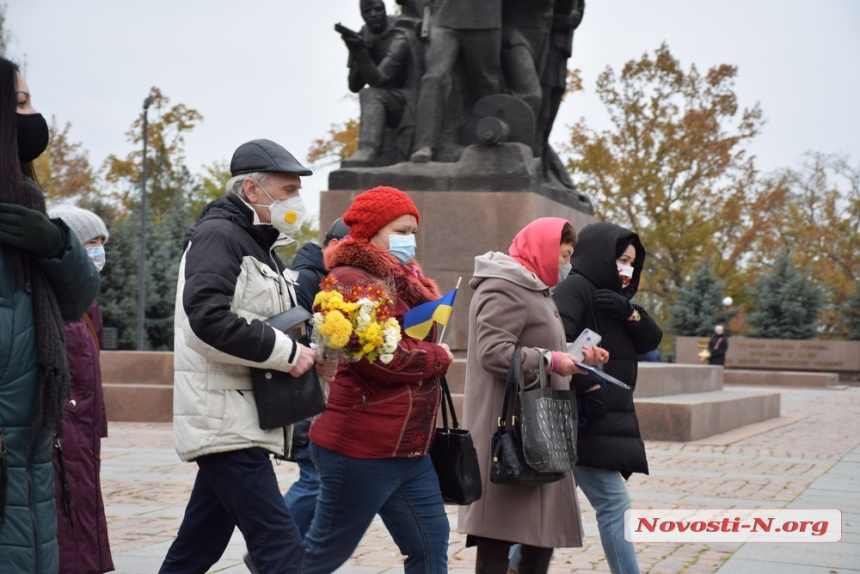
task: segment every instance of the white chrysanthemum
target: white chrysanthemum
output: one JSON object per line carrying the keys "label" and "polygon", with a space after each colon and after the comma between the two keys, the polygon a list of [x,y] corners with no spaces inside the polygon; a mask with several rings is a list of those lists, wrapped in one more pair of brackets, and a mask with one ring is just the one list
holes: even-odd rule
{"label": "white chrysanthemum", "polygon": [[359,306],[359,307],[356,319],[356,329],[360,331],[366,330],[373,319],[374,302],[367,298],[363,298],[356,302]]}
{"label": "white chrysanthemum", "polygon": [[384,329],[383,336],[384,341],[382,347],[383,353],[390,354],[394,352],[400,339],[399,328],[391,327],[389,326]]}
{"label": "white chrysanthemum", "polygon": [[387,353],[383,353],[379,355],[379,359],[383,364],[387,364],[391,362],[394,358],[393,354]]}
{"label": "white chrysanthemum", "polygon": [[319,312],[315,312],[317,313],[314,313],[311,321],[312,325],[317,326],[321,325],[324,321],[325,318],[323,314]]}

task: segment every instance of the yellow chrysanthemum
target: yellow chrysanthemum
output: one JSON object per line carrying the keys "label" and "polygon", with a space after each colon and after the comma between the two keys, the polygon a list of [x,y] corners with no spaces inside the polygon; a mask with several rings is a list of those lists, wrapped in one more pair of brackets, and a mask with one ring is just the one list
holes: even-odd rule
{"label": "yellow chrysanthemum", "polygon": [[317,306],[323,310],[338,309],[345,303],[342,295],[335,291],[319,291],[315,297],[314,302],[314,306]]}
{"label": "yellow chrysanthemum", "polygon": [[382,329],[378,323],[370,323],[364,331],[360,333],[360,338],[362,345],[362,353],[367,354],[382,346],[383,342],[383,334]]}
{"label": "yellow chrysanthemum", "polygon": [[339,311],[333,310],[326,314],[324,322],[318,327],[320,334],[327,339],[331,348],[336,349],[340,349],[346,346],[353,331],[351,322]]}

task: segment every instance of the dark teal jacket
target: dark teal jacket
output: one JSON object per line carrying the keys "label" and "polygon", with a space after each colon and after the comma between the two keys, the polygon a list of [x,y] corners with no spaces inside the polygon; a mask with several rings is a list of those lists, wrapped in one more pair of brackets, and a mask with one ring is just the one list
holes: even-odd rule
{"label": "dark teal jacket", "polygon": [[[52,462],[52,438],[49,433],[37,431],[31,426],[38,387],[35,323],[32,298],[26,286],[16,289],[11,272],[2,255],[4,245],[0,242],[0,423],[6,443],[8,474],[6,489],[5,519],[0,525],[0,573],[55,574],[58,570],[58,556],[56,536],[56,513],[54,499],[54,476]],[[65,248],[59,257],[32,259],[41,267],[54,290],[64,321],[78,320],[87,310],[97,295],[99,284],[98,272],[89,260],[85,249],[61,221],[52,220],[64,228],[67,239]]]}

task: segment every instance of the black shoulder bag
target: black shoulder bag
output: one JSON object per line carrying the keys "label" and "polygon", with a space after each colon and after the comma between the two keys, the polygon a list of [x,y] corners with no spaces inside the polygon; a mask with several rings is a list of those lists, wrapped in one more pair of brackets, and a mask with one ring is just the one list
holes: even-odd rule
{"label": "black shoulder bag", "polygon": [[[266,430],[283,427],[319,414],[326,409],[326,398],[324,390],[314,367],[297,378],[286,372],[270,369],[251,368],[252,383],[258,414],[260,428]],[[290,336],[296,342],[308,346],[310,342],[305,327],[305,322],[313,316],[300,306],[270,318],[266,323]]]}
{"label": "black shoulder bag", "polygon": [[[474,447],[470,431],[460,428],[454,408],[453,400],[445,376],[441,377],[442,399],[441,408],[444,427],[436,429],[433,442],[429,453],[437,473],[444,502],[467,506],[482,496],[482,484],[477,453]],[[452,427],[448,423],[448,412],[449,408],[451,413]]]}

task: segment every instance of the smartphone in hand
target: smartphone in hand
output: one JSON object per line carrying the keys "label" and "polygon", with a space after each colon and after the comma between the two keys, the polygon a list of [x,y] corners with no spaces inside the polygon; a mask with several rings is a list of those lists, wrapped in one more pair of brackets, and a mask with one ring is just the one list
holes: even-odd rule
{"label": "smartphone in hand", "polygon": [[583,346],[588,345],[593,347],[598,345],[602,339],[601,335],[591,330],[586,328],[580,334],[574,342],[567,344],[567,352],[575,357],[580,361],[584,360]]}

